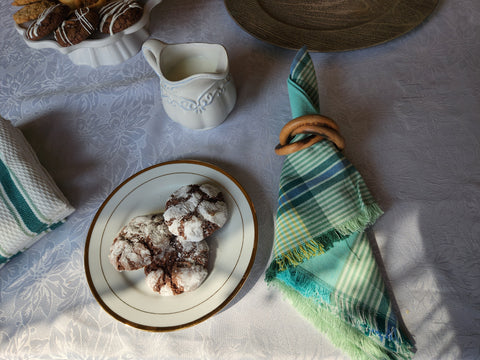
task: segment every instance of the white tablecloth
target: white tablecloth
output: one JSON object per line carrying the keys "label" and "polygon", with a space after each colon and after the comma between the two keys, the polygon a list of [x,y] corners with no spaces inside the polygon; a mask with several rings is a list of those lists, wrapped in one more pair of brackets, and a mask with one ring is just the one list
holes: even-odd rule
{"label": "white tablecloth", "polygon": [[[273,244],[273,223],[282,159],[273,153],[280,129],[290,116],[286,79],[295,52],[261,42],[240,29],[219,0],[178,1],[164,0],[152,13],[151,35],[169,43],[197,41],[220,43],[226,46],[238,92],[237,105],[228,120],[216,129],[202,132],[185,129],[168,119],[161,105],[159,80],[140,53],[121,65],[96,68],[73,65],[69,59],[53,50],[35,50],[27,47],[13,26],[12,15],[15,9],[6,0],[0,6],[0,115],[19,126],[45,166],[77,211],[60,227],[0,270],[0,358],[5,359],[158,359],[342,359],[347,358],[263,281]],[[480,359],[480,24],[480,3],[476,0],[442,0],[427,22],[408,34],[386,44],[353,52],[312,54],[318,78],[322,113],[337,120],[346,139],[346,154],[362,174],[386,214],[373,226],[377,242],[403,320],[417,343],[416,359]],[[167,333],[145,332],[116,321],[97,304],[87,284],[83,264],[85,239],[95,212],[110,192],[126,178],[147,166],[174,159],[203,159],[221,167],[237,179],[252,198],[258,215],[259,237],[257,256],[250,276],[235,299],[219,313],[194,327]]]}

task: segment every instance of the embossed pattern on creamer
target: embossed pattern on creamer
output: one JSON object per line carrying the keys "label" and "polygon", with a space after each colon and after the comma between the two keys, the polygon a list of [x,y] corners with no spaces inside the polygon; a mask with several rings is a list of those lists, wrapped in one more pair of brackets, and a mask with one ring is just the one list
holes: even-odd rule
{"label": "embossed pattern on creamer", "polygon": [[162,97],[166,98],[170,105],[177,106],[186,111],[191,111],[197,113],[202,113],[214,102],[216,97],[220,97],[225,91],[225,87],[231,80],[231,76],[229,73],[226,78],[220,81],[216,81],[208,88],[196,99],[189,98],[176,94],[176,86],[170,86],[165,82],[161,82],[161,91]]}

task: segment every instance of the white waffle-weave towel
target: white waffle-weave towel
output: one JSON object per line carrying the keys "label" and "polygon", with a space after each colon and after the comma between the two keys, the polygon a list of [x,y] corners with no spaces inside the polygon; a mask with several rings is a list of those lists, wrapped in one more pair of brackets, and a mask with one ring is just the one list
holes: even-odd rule
{"label": "white waffle-weave towel", "polygon": [[64,222],[67,216],[71,214],[74,210],[46,170],[40,163],[32,148],[18,128],[14,127],[11,122],[0,117],[0,264],[0,268],[14,256],[30,247],[35,242],[46,233],[54,229]]}

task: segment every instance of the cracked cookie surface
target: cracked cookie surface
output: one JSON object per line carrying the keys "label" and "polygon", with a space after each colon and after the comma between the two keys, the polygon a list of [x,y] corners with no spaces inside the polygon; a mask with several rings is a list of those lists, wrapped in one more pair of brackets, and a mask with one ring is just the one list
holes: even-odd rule
{"label": "cracked cookie surface", "polygon": [[117,271],[130,271],[144,268],[147,284],[153,291],[165,296],[177,295],[186,292],[192,291],[199,287],[208,275],[209,247],[206,241],[194,242],[180,242],[168,229],[161,214],[152,214],[154,215],[139,216],[132,219],[120,232],[113,242],[110,249],[109,260]]}
{"label": "cracked cookie surface", "polygon": [[172,194],[167,202],[164,217],[166,223],[171,233],[175,235],[182,241],[191,241],[195,242],[203,240],[219,229],[226,223],[228,216],[228,209],[222,193],[218,188],[210,184],[194,184],[181,187]]}

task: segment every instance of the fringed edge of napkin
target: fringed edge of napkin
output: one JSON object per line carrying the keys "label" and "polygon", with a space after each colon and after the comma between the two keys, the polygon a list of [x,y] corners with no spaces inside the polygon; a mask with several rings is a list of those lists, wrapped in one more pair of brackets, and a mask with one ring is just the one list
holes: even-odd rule
{"label": "fringed edge of napkin", "polygon": [[336,229],[342,236],[344,238],[349,236],[356,232],[362,231],[369,226],[374,224],[379,217],[384,213],[377,203],[372,203],[364,207],[361,213],[357,215],[354,219],[351,219],[339,225],[336,225]]}
{"label": "fringed edge of napkin", "polygon": [[325,306],[319,306],[318,302],[306,298],[292,287],[286,284],[280,279],[275,278],[268,284],[278,288],[282,294],[301,315],[308,320],[318,329],[325,334],[334,345],[342,349],[354,359],[362,360],[379,359],[385,359],[406,360],[412,358],[414,351],[413,345],[408,341],[399,341],[395,352],[391,351],[375,341],[371,337],[365,336],[365,333],[347,323],[339,317],[330,312]]}
{"label": "fringed edge of napkin", "polygon": [[333,229],[327,232],[313,236],[310,240],[282,254],[274,259],[267,270],[265,278],[267,282],[272,280],[278,272],[285,271],[288,266],[297,266],[309,259],[315,256],[324,254],[327,250],[331,248],[335,242],[343,240],[347,238],[352,234],[356,232],[362,231],[367,227],[373,224],[383,214],[383,210],[379,207],[377,203],[371,203],[363,208],[361,212],[356,214],[356,216],[338,225]]}
{"label": "fringed edge of napkin", "polygon": [[[299,295],[306,298],[320,306],[328,307],[332,305],[332,296],[336,303],[350,303],[349,297],[337,291],[314,275],[300,267],[291,267],[286,271],[277,274],[275,281],[279,281],[289,287]],[[368,334],[383,340],[385,345],[380,345],[396,352],[398,343],[409,343],[408,339],[404,338],[400,330],[397,325],[395,315],[389,316],[384,312],[378,311],[374,311],[358,302],[356,315],[348,314],[348,320],[342,320],[351,325],[364,334]],[[376,330],[383,327],[387,323],[388,327],[385,332]]]}

